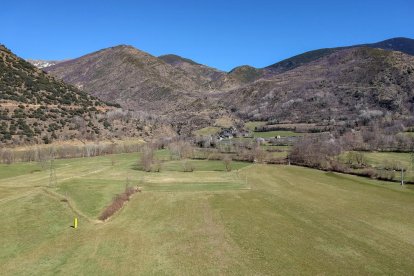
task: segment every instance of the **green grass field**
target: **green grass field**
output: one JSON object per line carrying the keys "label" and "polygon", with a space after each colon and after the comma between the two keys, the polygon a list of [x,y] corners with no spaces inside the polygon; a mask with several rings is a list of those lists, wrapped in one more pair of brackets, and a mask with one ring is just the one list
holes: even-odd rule
{"label": "green grass field", "polygon": [[408,168],[412,167],[411,160],[411,155],[410,153],[390,152],[367,152],[363,153],[367,160],[369,164],[372,164],[376,166],[380,166],[384,164],[384,162],[392,162],[400,164],[405,167]]}
{"label": "green grass field", "polygon": [[[376,168],[380,168],[387,167],[391,166],[399,168],[403,167],[406,170],[405,175],[405,179],[412,181],[414,180],[414,173],[411,153],[395,152],[360,152],[362,153],[367,164]],[[348,152],[344,152],[340,157],[340,161],[344,162],[346,161]],[[400,180],[401,176],[397,170],[395,173],[395,179]]]}
{"label": "green grass field", "polygon": [[[375,274],[410,275],[414,270],[414,191],[397,184],[291,166],[264,165],[234,162],[232,172],[225,172],[223,162],[192,160],[195,172],[182,172],[182,161],[164,161],[161,173],[145,173],[137,169],[138,154],[122,154],[112,156],[78,159],[56,160],[57,187],[49,187],[49,170],[43,170],[35,163],[22,163],[10,165],[0,165],[0,208],[2,216],[0,227],[0,270],[2,275],[48,275],[52,274],[111,275],[306,275],[360,275]],[[128,178],[131,185],[140,185],[143,192],[135,194],[127,204],[107,222],[100,222],[95,219],[116,193],[124,189]],[[79,229],[71,228],[74,216],[79,217]],[[167,160],[168,152],[160,151],[158,155]],[[110,164],[113,157],[116,165]]]}
{"label": "green grass field", "polygon": [[260,137],[263,138],[272,138],[278,136],[284,137],[291,136],[300,136],[304,135],[302,133],[298,133],[291,131],[276,131],[258,132],[254,131],[256,127],[263,126],[267,123],[266,122],[260,121],[253,121],[245,123],[246,128],[249,130],[253,132],[253,137],[256,138]]}
{"label": "green grass field", "polygon": [[[262,121],[251,121],[245,123],[245,127],[249,130],[253,132],[253,137],[256,138],[260,137],[263,138],[272,138],[278,136],[284,137],[293,136],[302,136],[305,134],[292,131],[282,130],[274,131],[258,132],[254,131],[256,126],[257,127],[266,125],[266,122]],[[287,124],[281,124],[281,126],[294,126],[295,124],[289,125],[291,124],[285,125]]]}
{"label": "green grass field", "polygon": [[292,136],[301,136],[305,135],[302,133],[298,133],[291,131],[268,131],[266,132],[253,132],[253,137],[258,138],[258,137],[265,138],[273,138],[277,136],[285,137]]}

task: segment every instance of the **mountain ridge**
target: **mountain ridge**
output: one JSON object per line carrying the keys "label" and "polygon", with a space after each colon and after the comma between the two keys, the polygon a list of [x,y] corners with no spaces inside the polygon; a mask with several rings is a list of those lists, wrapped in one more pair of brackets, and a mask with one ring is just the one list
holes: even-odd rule
{"label": "mountain ridge", "polygon": [[387,50],[399,51],[410,55],[414,55],[414,39],[407,38],[403,37],[398,37],[392,38],[382,41],[373,43],[368,43],[348,46],[344,46],[331,48],[325,48],[308,51],[294,56],[280,61],[262,68],[260,68],[268,72],[266,74],[275,74],[282,73],[323,57],[340,50],[358,47],[362,47],[377,48]]}

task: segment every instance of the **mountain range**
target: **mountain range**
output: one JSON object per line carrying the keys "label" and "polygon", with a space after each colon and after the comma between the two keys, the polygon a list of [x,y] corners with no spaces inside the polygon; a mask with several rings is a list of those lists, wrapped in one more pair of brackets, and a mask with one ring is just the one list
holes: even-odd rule
{"label": "mountain range", "polygon": [[[58,132],[67,138],[75,126],[67,124],[77,116],[90,125],[89,133],[108,133],[114,130],[108,121],[103,128],[104,116],[97,116],[99,112],[106,114],[114,108],[108,104],[121,106],[127,112],[138,112],[148,118],[156,118],[171,125],[181,135],[208,126],[222,126],[219,122],[226,121],[240,126],[244,120],[262,120],[284,122],[332,122],[337,125],[353,125],[376,118],[411,118],[414,110],[414,40],[406,38],[395,38],[376,43],[324,49],[307,52],[262,68],[257,68],[247,65],[236,67],[228,73],[173,54],[156,57],[130,46],[124,45],[103,49],[78,58],[60,62],[40,69],[17,57],[2,45],[2,75],[0,80],[3,139],[12,137],[33,137],[28,129],[47,140]],[[41,107],[47,109],[47,114],[60,114],[38,123],[34,114]],[[127,135],[142,135],[143,128],[148,135],[148,125],[141,120],[141,125],[132,127],[133,131]],[[16,115],[21,113],[20,119],[30,118],[27,128]],[[67,123],[57,124],[56,129],[47,128],[56,120]],[[126,119],[121,128],[128,128]],[[16,126],[18,120],[21,125],[19,132]],[[22,134],[26,129],[27,135]]]}
{"label": "mountain range", "polygon": [[208,116],[216,120],[216,114],[232,116],[239,117],[254,119],[274,119],[297,121],[318,121],[332,119],[342,120],[346,117],[355,118],[367,112],[397,114],[404,117],[410,111],[411,105],[406,103],[413,94],[412,71],[413,66],[414,40],[406,38],[395,38],[376,43],[315,50],[298,55],[263,68],[255,68],[247,65],[234,68],[228,73],[176,55],[167,55],[156,57],[129,46],[119,46],[105,49],[68,61],[45,68],[47,72],[105,101],[115,102],[126,108],[145,111],[162,116],[167,116],[174,122],[178,122],[180,118],[186,122],[191,118],[203,116],[203,124],[209,124]]}

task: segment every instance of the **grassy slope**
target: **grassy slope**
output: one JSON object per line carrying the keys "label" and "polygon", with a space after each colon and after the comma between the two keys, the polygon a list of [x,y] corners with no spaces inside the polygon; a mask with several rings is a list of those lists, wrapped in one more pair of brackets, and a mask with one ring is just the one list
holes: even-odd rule
{"label": "grassy slope", "polygon": [[255,129],[255,127],[257,127],[265,125],[267,123],[264,121],[250,121],[245,123],[245,127],[250,131],[254,131]]}
{"label": "grassy slope", "polygon": [[[414,192],[389,183],[296,167],[259,165],[247,166],[237,172],[227,173],[221,170],[218,162],[196,161],[199,171],[192,173],[173,171],[177,161],[168,164],[169,168],[160,173],[146,173],[136,170],[136,154],[116,155],[116,165],[112,167],[109,156],[86,159],[59,160],[57,174],[59,182],[58,187],[46,189],[67,193],[79,209],[93,219],[100,206],[105,206],[113,193],[122,188],[127,176],[133,184],[142,185],[144,191],[134,196],[127,206],[108,222],[98,224],[82,219],[77,230],[70,228],[73,214],[67,205],[35,186],[47,184],[48,171],[4,177],[0,184],[0,207],[4,219],[0,227],[0,268],[3,274],[51,274],[61,272],[68,274],[166,274],[170,275],[219,274],[245,275],[258,274],[406,274],[413,272],[414,242]],[[209,184],[214,184],[208,189],[193,191],[194,184]],[[153,183],[165,185],[162,192],[149,189]],[[229,189],[215,184],[220,183],[235,184]],[[8,168],[3,166],[0,170],[0,177]],[[243,181],[247,175],[247,190]]]}

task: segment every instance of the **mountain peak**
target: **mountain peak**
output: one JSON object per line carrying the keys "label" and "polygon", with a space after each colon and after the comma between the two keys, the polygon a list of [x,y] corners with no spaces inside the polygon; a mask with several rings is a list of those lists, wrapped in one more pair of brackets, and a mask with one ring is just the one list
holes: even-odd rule
{"label": "mountain peak", "polygon": [[113,46],[106,49],[137,49],[131,45],[124,44],[120,44],[120,45]]}
{"label": "mountain peak", "polygon": [[256,80],[262,76],[261,70],[256,68],[249,65],[244,65],[233,68],[228,74],[228,75],[242,82],[243,83],[247,83],[252,82]]}
{"label": "mountain peak", "polygon": [[158,58],[171,65],[177,65],[177,64],[185,62],[194,65],[200,65],[200,64],[190,59],[182,57],[178,55],[172,54],[165,54],[167,55],[162,55],[158,57]]}
{"label": "mountain peak", "polygon": [[[156,112],[174,109],[177,99],[181,98],[185,103],[186,94],[190,98],[196,97],[200,88],[198,84],[181,70],[177,69],[154,56],[128,45],[119,45],[112,47],[103,49],[69,61],[46,68],[47,71],[67,82],[71,83],[100,98],[112,102],[116,102],[127,108],[136,109],[144,109]],[[159,107],[163,105],[164,109]]]}

